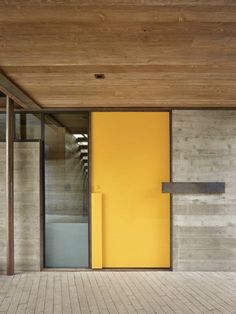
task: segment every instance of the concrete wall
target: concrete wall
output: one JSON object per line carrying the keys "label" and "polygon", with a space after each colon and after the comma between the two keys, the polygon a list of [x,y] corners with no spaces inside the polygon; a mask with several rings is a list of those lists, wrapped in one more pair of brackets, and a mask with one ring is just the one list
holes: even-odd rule
{"label": "concrete wall", "polygon": [[[14,165],[15,169],[15,224],[15,267],[16,271],[36,271],[40,270],[40,173],[39,169],[40,159],[40,148],[38,142],[19,142],[14,144],[15,146],[15,161]],[[6,268],[6,210],[5,187],[5,143],[0,143],[0,272],[5,272]]]}
{"label": "concrete wall", "polygon": [[182,181],[186,182],[201,181],[226,181],[226,193],[221,195],[173,195],[173,266],[174,270],[180,270],[227,271],[236,270],[236,111],[220,110],[221,111],[197,110],[191,110],[185,111],[182,110],[178,111],[173,111],[173,181]]}

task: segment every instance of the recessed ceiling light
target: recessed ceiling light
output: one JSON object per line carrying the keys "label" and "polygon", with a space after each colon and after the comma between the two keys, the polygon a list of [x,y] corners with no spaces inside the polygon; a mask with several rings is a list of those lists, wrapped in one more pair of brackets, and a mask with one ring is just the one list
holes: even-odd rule
{"label": "recessed ceiling light", "polygon": [[101,73],[95,73],[94,75],[96,79],[105,79],[105,74]]}

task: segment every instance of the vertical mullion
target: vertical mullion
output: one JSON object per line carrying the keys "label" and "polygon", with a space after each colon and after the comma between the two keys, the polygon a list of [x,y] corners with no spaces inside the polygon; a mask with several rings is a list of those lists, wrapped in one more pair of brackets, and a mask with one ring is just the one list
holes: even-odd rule
{"label": "vertical mullion", "polygon": [[91,232],[92,228],[91,223],[92,225],[91,212],[91,195],[92,187],[91,189],[92,178],[92,174],[91,167],[92,169],[91,161],[92,141],[91,137],[92,131],[92,113],[90,112],[88,112],[88,188],[87,193],[88,203],[88,235],[89,251],[88,249],[89,255],[89,268],[92,268],[92,241]]}
{"label": "vertical mullion", "polygon": [[6,195],[7,217],[7,275],[14,275],[14,101],[8,97],[6,99]]}
{"label": "vertical mullion", "polygon": [[45,239],[45,114],[41,112],[41,152],[40,157],[41,155],[40,168],[40,178],[41,184],[40,182],[41,190],[41,232],[40,236],[41,250],[41,266],[40,264],[41,271],[45,266],[45,244],[46,246]]}

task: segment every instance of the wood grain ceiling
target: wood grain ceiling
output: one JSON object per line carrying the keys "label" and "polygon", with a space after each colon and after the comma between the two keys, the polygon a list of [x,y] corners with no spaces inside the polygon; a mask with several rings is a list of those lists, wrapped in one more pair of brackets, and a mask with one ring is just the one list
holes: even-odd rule
{"label": "wood grain ceiling", "polygon": [[[193,107],[197,106],[208,107],[235,107],[236,100],[236,1],[210,0],[137,0],[121,1],[109,0],[33,1],[10,0],[0,2],[0,67],[2,72],[25,91],[30,97],[43,107]],[[95,79],[94,73],[105,73],[105,79]]]}

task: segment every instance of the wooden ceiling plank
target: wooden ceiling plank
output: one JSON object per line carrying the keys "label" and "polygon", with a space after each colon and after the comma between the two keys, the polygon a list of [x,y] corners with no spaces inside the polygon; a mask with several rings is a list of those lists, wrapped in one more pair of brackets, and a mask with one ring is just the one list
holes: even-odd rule
{"label": "wooden ceiling plank", "polygon": [[33,80],[33,76],[38,77],[42,75],[49,76],[49,77],[54,75],[59,77],[64,75],[72,77],[74,75],[83,77],[83,75],[94,75],[94,73],[107,73],[116,75],[117,74],[124,74],[135,73],[135,75],[142,73],[159,74],[172,73],[179,73],[188,74],[197,73],[213,74],[217,75],[220,73],[229,73],[236,74],[236,65],[217,64],[213,64],[201,65],[197,63],[194,63],[190,65],[165,64],[159,65],[152,65],[148,64],[142,65],[132,65],[128,64],[124,65],[106,65],[100,64],[94,65],[50,66],[6,66],[2,67],[3,71],[8,73],[10,75],[22,76],[32,75]]}
{"label": "wooden ceiling plank", "polygon": [[[15,6],[15,5],[19,6],[38,7],[38,6],[49,7],[57,6],[66,7],[72,6],[73,7],[78,5],[87,7],[95,5],[106,6],[117,5],[126,7],[131,5],[134,6],[160,6],[177,5],[175,6],[190,5],[198,6],[201,5],[206,5],[206,0],[59,0],[61,1],[55,0],[46,1],[44,0],[3,0],[3,4],[10,6]],[[207,2],[207,6],[213,6],[217,5],[221,6],[230,5],[236,5],[235,0],[212,0]]]}
{"label": "wooden ceiling plank", "polygon": [[98,5],[81,6],[77,5],[71,6],[50,5],[44,6],[40,5],[36,6],[25,6],[21,5],[15,6],[12,5],[0,4],[0,10],[5,13],[0,15],[0,23],[4,24],[5,23],[45,23],[49,22],[53,23],[57,22],[62,23],[73,22],[98,25],[110,23],[126,23],[130,25],[137,22],[139,23],[174,22],[186,21],[209,22],[235,22],[236,9],[235,2],[227,5],[211,5],[211,4],[198,6],[184,5],[173,5],[152,5],[147,6],[144,1],[142,6],[128,5],[124,6],[112,5],[110,0],[110,6]]}

